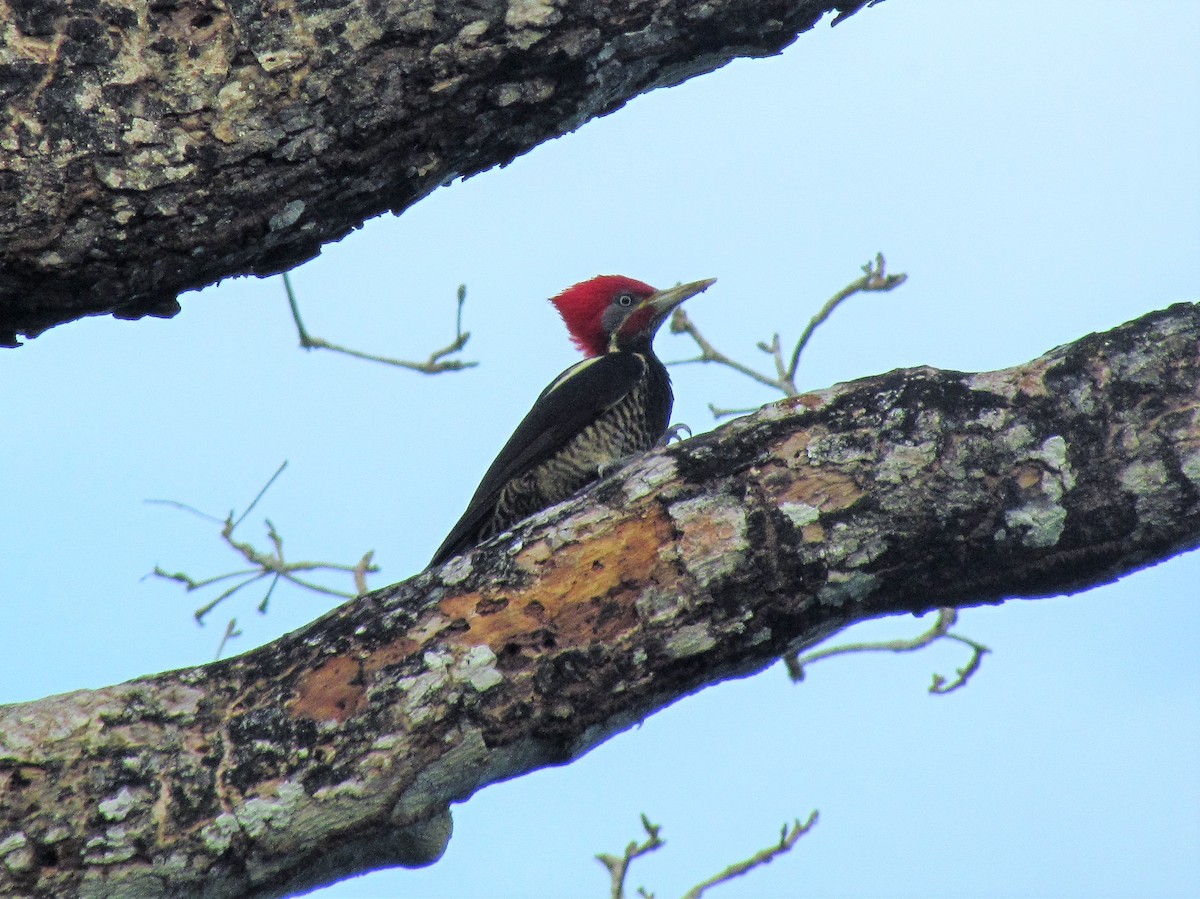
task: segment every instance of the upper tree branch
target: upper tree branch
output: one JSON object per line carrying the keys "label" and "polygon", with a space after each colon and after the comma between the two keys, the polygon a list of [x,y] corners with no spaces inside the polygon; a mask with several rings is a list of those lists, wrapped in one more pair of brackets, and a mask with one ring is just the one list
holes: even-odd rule
{"label": "upper tree branch", "polygon": [[373,215],[405,209],[439,185],[502,163],[621,105],[637,94],[717,68],[735,57],[776,54],[828,11],[858,9],[866,0],[658,0],[569,4],[556,0],[263,0],[227,3],[223,0],[9,0],[0,4],[5,27],[0,30],[0,345],[83,315],[111,312],[123,317],[174,314],[177,294],[234,275],[275,273],[305,260]]}
{"label": "upper tree branch", "polygon": [[782,401],[709,434],[653,452],[586,492],[440,568],[347,603],[306,628],[238,659],[0,709],[0,895],[267,896],[386,864],[423,864],[438,858],[449,835],[448,806],[490,783],[568,759],[694,689],[764,666],[850,622],[887,614],[1052,595],[1093,586],[1200,544],[1200,305],[1179,305],[1001,372],[970,374],[924,369],[903,370]]}

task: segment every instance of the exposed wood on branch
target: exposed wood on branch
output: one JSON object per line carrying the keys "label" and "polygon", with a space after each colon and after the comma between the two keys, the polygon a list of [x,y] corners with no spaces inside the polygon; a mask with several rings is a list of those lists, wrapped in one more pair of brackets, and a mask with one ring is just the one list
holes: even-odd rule
{"label": "exposed wood on branch", "polygon": [[401,211],[447,181],[489,169],[619,107],[636,95],[719,67],[735,57],[775,54],[829,11],[857,9],[864,0],[658,0],[568,4],[549,0],[304,0],[152,0],[8,0],[0,33],[0,346],[86,314],[113,313],[121,317],[174,314],[177,294],[237,274],[269,274],[289,269],[376,214]]}
{"label": "exposed wood on branch", "polygon": [[1046,596],[1088,588],[1200,544],[1200,305],[1179,305],[1001,372],[970,374],[924,369],[904,370],[785,400],[701,437],[649,454],[594,488],[445,566],[346,604],[302,630],[237,659],[0,709],[0,894],[40,896],[267,896],[388,864],[417,865],[436,860],[449,837],[449,805],[496,781],[567,760],[672,701],[726,677],[752,672],[850,622],[888,614]]}

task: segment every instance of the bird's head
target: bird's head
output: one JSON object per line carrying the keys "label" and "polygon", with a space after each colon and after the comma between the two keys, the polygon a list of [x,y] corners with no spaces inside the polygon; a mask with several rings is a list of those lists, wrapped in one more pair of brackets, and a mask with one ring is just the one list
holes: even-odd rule
{"label": "bird's head", "polygon": [[647,347],[662,323],[675,307],[715,283],[715,278],[698,281],[659,291],[644,282],[618,275],[601,275],[568,288],[550,300],[564,320],[572,340],[586,356],[599,356],[611,350]]}

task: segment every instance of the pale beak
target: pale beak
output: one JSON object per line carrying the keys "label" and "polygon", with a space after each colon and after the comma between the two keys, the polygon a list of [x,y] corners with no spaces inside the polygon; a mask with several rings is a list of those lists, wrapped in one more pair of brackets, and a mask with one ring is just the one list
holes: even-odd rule
{"label": "pale beak", "polygon": [[712,278],[680,285],[656,292],[643,301],[642,306],[654,309],[656,320],[660,321],[675,308],[688,299],[702,292],[717,281]]}

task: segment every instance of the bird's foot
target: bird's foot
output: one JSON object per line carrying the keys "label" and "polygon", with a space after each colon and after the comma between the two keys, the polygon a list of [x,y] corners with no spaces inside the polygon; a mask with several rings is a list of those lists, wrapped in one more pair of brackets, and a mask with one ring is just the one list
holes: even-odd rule
{"label": "bird's foot", "polygon": [[694,434],[688,425],[681,423],[677,423],[668,427],[665,433],[656,444],[656,448],[663,448],[669,445],[673,441],[681,441],[687,438],[682,436],[685,432],[688,439]]}
{"label": "bird's foot", "polygon": [[[682,436],[685,432],[687,437],[692,437],[691,428],[685,424],[675,424],[668,427],[664,434],[651,449],[658,449],[666,447],[673,440],[679,440],[686,439]],[[642,453],[632,453],[598,465],[597,472],[599,478],[604,478],[622,468],[640,456]]]}

